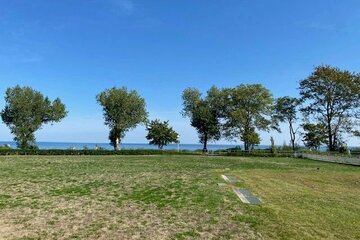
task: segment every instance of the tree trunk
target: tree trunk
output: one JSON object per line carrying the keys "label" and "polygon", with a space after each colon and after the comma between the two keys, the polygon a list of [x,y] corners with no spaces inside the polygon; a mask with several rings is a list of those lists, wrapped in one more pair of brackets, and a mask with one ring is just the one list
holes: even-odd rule
{"label": "tree trunk", "polygon": [[330,124],[328,126],[328,142],[329,140],[328,145],[329,152],[330,151],[335,151],[333,140],[333,136],[332,131]]}
{"label": "tree trunk", "polygon": [[331,122],[332,119],[331,118],[329,110],[327,110],[327,123],[328,139],[328,150],[331,151],[335,151],[333,139],[332,129]]}
{"label": "tree trunk", "polygon": [[295,132],[293,128],[291,121],[289,125],[289,126],[291,141],[293,151],[295,152],[295,136],[296,138]]}
{"label": "tree trunk", "polygon": [[208,150],[207,147],[207,143],[208,139],[207,132],[204,137],[203,153],[204,152],[205,154]]}
{"label": "tree trunk", "polygon": [[116,137],[114,146],[114,150],[121,150],[120,139],[117,137]]}
{"label": "tree trunk", "polygon": [[334,133],[333,136],[333,151],[337,151],[338,149],[338,145],[339,147],[338,143],[339,145],[336,133]]}
{"label": "tree trunk", "polygon": [[295,151],[295,139],[291,139],[292,149],[294,153]]}
{"label": "tree trunk", "polygon": [[249,145],[247,141],[244,141],[244,150],[247,151],[249,150]]}

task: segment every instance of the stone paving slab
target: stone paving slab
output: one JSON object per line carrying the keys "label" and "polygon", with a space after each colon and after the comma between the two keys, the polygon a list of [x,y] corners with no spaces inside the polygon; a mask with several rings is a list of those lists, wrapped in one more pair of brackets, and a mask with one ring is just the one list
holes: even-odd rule
{"label": "stone paving slab", "polygon": [[226,182],[231,183],[236,183],[240,181],[234,176],[231,176],[221,175],[221,176]]}
{"label": "stone paving slab", "polygon": [[245,196],[253,196],[253,195],[249,190],[245,189],[239,189],[237,190]]}
{"label": "stone paving slab", "polygon": [[250,191],[246,189],[234,189],[235,194],[238,196],[243,203],[252,204],[260,204],[262,203],[260,199],[257,197],[252,195]]}
{"label": "stone paving slab", "polygon": [[260,199],[256,197],[252,196],[251,198],[251,196],[247,196],[246,198],[249,203],[252,204],[261,204],[262,203]]}

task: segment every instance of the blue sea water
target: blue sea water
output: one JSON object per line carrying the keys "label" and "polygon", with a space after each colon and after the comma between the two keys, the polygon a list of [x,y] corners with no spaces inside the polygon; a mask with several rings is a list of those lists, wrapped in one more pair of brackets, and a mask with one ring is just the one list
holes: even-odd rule
{"label": "blue sea water", "polygon": [[[84,148],[91,149],[100,148],[109,149],[114,149],[109,143],[81,143],[59,142],[37,142],[37,146],[41,149],[86,149]],[[203,148],[203,145],[199,144],[170,144],[166,146],[165,145],[164,149],[171,150],[199,150]],[[125,143],[121,144],[121,149],[157,149],[157,146],[151,145],[144,143]],[[213,144],[208,144],[208,150],[215,150],[231,148],[238,146],[239,145]],[[12,148],[16,148],[16,143],[9,141],[0,141],[0,146],[6,145],[10,145]]]}

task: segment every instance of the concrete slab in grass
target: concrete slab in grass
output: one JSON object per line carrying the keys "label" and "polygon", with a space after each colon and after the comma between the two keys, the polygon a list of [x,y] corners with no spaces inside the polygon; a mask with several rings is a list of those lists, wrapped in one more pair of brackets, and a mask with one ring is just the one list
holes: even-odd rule
{"label": "concrete slab in grass", "polygon": [[234,189],[235,194],[238,196],[243,203],[252,204],[260,204],[262,203],[260,199],[252,195],[250,191],[246,189]]}
{"label": "concrete slab in grass", "polygon": [[245,189],[239,189],[237,190],[245,196],[253,196],[253,195],[249,190]]}
{"label": "concrete slab in grass", "polygon": [[221,175],[221,176],[226,182],[231,183],[236,183],[240,181],[234,176],[231,176]]}
{"label": "concrete slab in grass", "polygon": [[247,196],[246,198],[249,203],[252,204],[261,204],[262,203],[260,199],[254,196]]}

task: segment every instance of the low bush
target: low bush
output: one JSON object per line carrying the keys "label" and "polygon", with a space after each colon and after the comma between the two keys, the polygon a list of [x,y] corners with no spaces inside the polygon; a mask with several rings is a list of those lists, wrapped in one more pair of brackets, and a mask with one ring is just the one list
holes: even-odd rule
{"label": "low bush", "polygon": [[[257,157],[274,157],[274,153],[270,150],[272,149],[256,149],[247,151],[243,150],[237,150],[233,148],[228,148],[230,149],[220,150],[216,150],[211,153],[215,155],[226,156],[230,156]],[[277,151],[277,157],[289,157],[293,156],[294,153],[291,151],[279,151],[281,150]]]}
{"label": "low bush", "polygon": [[[201,151],[197,151],[183,150],[179,151],[173,150],[143,149],[127,149],[116,151],[112,150],[100,149],[82,149],[80,150],[74,149],[14,149],[0,148],[0,155],[200,155],[205,154]],[[255,150],[247,151],[232,149],[228,149],[224,150],[220,150],[210,151],[206,155],[231,156],[254,157],[273,157],[274,155],[269,149],[259,150],[261,149]],[[277,154],[278,157],[291,157],[293,154],[293,152],[285,151],[279,151]]]}
{"label": "low bush", "polygon": [[0,145],[0,150],[7,150],[11,149],[11,146],[6,144],[1,146]]}
{"label": "low bush", "polygon": [[19,149],[0,149],[0,155],[194,155],[199,153],[190,151],[186,151],[164,150],[140,149],[128,149],[117,151],[111,150],[97,149],[99,150],[89,149],[76,150],[72,149],[25,149],[27,150]]}

